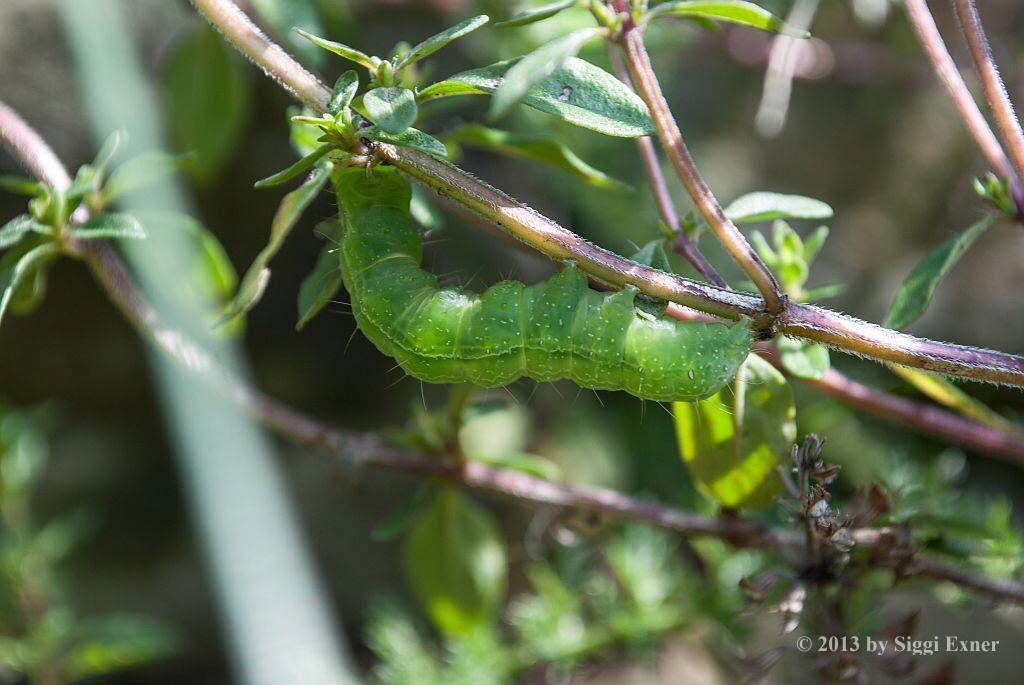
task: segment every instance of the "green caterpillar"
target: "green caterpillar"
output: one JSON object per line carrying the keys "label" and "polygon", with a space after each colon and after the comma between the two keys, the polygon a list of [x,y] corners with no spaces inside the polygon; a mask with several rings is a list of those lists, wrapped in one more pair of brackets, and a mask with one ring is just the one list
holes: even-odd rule
{"label": "green caterpillar", "polygon": [[708,397],[730,382],[748,354],[753,340],[749,322],[732,325],[685,322],[637,311],[635,288],[605,294],[590,289],[583,273],[571,264],[547,281],[530,286],[514,281],[501,281],[480,294],[459,287],[439,288],[436,277],[420,268],[423,242],[409,215],[410,186],[394,169],[378,167],[369,175],[362,169],[340,169],[333,176],[343,227],[340,251],[342,273],[358,326],[383,354],[392,356],[409,375],[428,382],[467,382],[486,387],[505,385],[525,375],[539,381],[570,379],[585,388],[624,390],[640,398],[662,401],[689,401]]}

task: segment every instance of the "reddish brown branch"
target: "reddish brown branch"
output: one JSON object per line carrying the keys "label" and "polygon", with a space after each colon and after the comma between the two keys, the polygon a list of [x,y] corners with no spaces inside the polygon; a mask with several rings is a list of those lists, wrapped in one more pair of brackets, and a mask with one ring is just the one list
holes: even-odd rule
{"label": "reddish brown branch", "polygon": [[944,42],[925,0],[904,0],[907,16],[925,51],[940,82],[945,88],[966,126],[994,173],[1010,182],[1018,206],[1024,206],[1024,195],[1018,175],[963,79]]}
{"label": "reddish brown branch", "polygon": [[[672,200],[664,177],[653,141],[647,135],[635,139],[637,149],[643,163],[650,187],[662,220],[675,235],[673,242],[673,249],[682,256],[702,275],[710,282],[722,288],[728,288],[727,283],[701,253],[696,243],[682,229],[676,209]],[[609,48],[608,55],[618,78],[632,90],[632,82],[627,69],[618,51]]]}
{"label": "reddish brown branch", "polygon": [[998,69],[988,40],[982,25],[974,0],[953,0],[962,27],[962,31],[967,43],[988,102],[991,108],[1004,141],[1014,162],[1018,176],[1024,179],[1024,133]]}

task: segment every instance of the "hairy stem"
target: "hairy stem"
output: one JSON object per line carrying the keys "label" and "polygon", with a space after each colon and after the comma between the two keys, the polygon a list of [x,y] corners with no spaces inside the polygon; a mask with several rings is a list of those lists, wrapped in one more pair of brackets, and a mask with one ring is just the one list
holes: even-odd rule
{"label": "hairy stem", "polygon": [[[713,518],[629,496],[609,489],[555,483],[510,469],[496,468],[474,461],[459,463],[387,444],[376,435],[355,433],[313,419],[251,388],[224,369],[206,351],[183,334],[166,326],[135,284],[126,265],[109,241],[88,241],[78,250],[109,297],[141,335],[186,370],[208,381],[213,389],[226,393],[270,427],[296,443],[312,449],[326,451],[346,461],[417,475],[448,480],[465,487],[486,490],[521,501],[601,512],[616,517],[637,520],[688,535],[718,537],[738,547],[758,548],[772,551],[801,550],[802,538],[796,531],[766,528],[759,523],[730,515]],[[898,568],[902,577],[919,576],[950,581],[996,598],[1024,604],[1024,584],[996,579],[963,569],[938,558],[910,553],[905,528],[861,528],[850,531],[855,543],[868,552],[871,565]],[[67,187],[69,176],[50,148],[20,116],[0,101],[0,140],[43,182],[55,187]]]}
{"label": "hairy stem", "polygon": [[1018,176],[1024,178],[1024,133],[996,64],[974,0],[954,0],[954,5],[977,72],[981,80],[985,95],[995,117],[996,122],[1015,165]]}
{"label": "hairy stem", "polygon": [[1005,152],[964,81],[943,40],[925,0],[904,0],[906,14],[932,65],[937,77],[948,93],[973,138],[995,174],[1010,181],[1018,206],[1024,206],[1024,196],[1019,179]]}
{"label": "hairy stem", "polygon": [[[620,288],[630,283],[649,295],[732,319],[765,315],[765,303],[761,298],[712,286],[644,267],[592,244],[512,198],[450,164],[412,149],[377,143],[374,150],[381,157],[438,192],[490,220],[506,232],[554,259],[575,261],[590,274]],[[824,343],[853,354],[960,377],[1024,387],[1024,358],[1011,354],[925,340],[874,325],[838,313],[804,304],[789,303],[779,323],[782,332]],[[275,45],[272,49],[267,38],[228,0],[192,0],[232,43],[296,94],[311,108],[325,112],[330,95],[329,89]]]}

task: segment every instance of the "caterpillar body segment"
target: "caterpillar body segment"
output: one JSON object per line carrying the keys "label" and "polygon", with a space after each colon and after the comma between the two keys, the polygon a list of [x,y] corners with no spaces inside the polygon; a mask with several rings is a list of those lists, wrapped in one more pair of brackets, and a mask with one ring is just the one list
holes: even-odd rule
{"label": "caterpillar body segment", "polygon": [[410,191],[407,183],[395,170],[378,167],[371,176],[360,169],[339,170],[333,178],[344,227],[340,251],[342,274],[359,327],[381,352],[393,357],[409,375],[428,382],[467,382],[486,387],[505,385],[525,375],[539,381],[572,380],[582,387],[626,391],[641,398],[663,401],[690,401],[710,396],[731,380],[751,349],[753,339],[748,321],[732,325],[681,322],[670,318],[637,315],[634,287],[608,294],[589,289],[585,275],[572,263],[547,281],[528,286],[516,281],[501,281],[479,294],[462,287],[439,288],[436,277],[421,268],[422,240],[408,213]]}

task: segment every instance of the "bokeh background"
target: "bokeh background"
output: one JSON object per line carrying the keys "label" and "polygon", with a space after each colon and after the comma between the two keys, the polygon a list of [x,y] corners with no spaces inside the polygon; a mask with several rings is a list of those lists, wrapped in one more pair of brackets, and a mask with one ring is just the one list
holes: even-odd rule
{"label": "bokeh background", "polygon": [[[758,135],[754,121],[764,82],[767,37],[742,28],[704,34],[685,24],[665,23],[648,36],[655,67],[704,175],[723,202],[755,189],[795,193],[823,199],[837,209],[831,234],[809,284],[843,281],[848,290],[826,304],[870,321],[881,320],[900,281],[925,253],[978,218],[984,209],[969,183],[986,168],[924,58],[897,2],[824,0],[812,27],[817,39],[801,64],[784,130],[774,139]],[[189,517],[142,343],[78,264],[64,261],[54,271],[45,305],[31,317],[11,317],[0,330],[0,402],[15,407],[48,407],[52,458],[34,505],[41,517],[82,507],[96,514],[96,530],[66,567],[71,605],[84,615],[122,609],[160,617],[181,628],[188,645],[178,656],[107,680],[122,683],[226,682],[230,677],[210,583]],[[342,426],[371,429],[405,424],[415,403],[438,404],[444,394],[395,373],[393,365],[358,334],[341,301],[298,334],[294,330],[296,290],[321,248],[312,227],[335,211],[326,193],[312,208],[275,261],[271,287],[248,318],[244,344],[257,384],[270,394]],[[701,506],[676,455],[670,415],[660,407],[628,396],[519,382],[508,389],[521,402],[515,439],[561,463],[569,480],[612,486],[689,506]],[[360,632],[369,605],[381,596],[407,598],[396,542],[374,542],[369,531],[416,487],[409,477],[350,470],[277,440],[274,445],[328,594],[359,664],[372,663]],[[521,132],[555,132],[590,164],[637,187],[632,194],[595,188],[559,172],[467,149],[461,165],[586,237],[623,254],[657,236],[658,219],[631,142],[572,128],[531,110],[517,112],[502,125]],[[188,180],[197,218],[219,237],[240,273],[263,245],[280,192],[254,190],[251,183],[293,162],[284,111],[293,103],[276,85],[247,65],[239,98],[245,131],[214,175]],[[71,169],[92,159],[96,151],[56,3],[49,0],[5,0],[0,5],[0,94],[44,135]],[[1020,289],[1024,279],[1024,234],[1019,227],[1001,226],[986,234],[941,285],[929,312],[912,331],[934,338],[1024,353]],[[507,17],[512,3],[462,0],[316,0],[328,36],[378,55],[400,40],[415,41],[476,12]],[[869,483],[894,454],[909,460],[932,458],[946,446],[854,412],[797,386],[800,432],[816,430],[830,440],[828,456],[844,465],[851,485]],[[429,256],[435,271],[480,287],[510,275],[528,282],[548,276],[552,264],[498,242],[450,214]],[[163,90],[176,49],[199,21],[185,1],[135,0],[124,2],[148,77]],[[507,35],[487,26],[429,60],[436,78],[521,53],[588,20],[572,14]],[[702,663],[701,679],[719,677],[697,643],[684,635],[644,667],[622,654],[571,676],[574,682],[683,682],[683,668]],[[987,0],[984,12],[1011,94],[1024,94],[1024,6],[1014,0]],[[1024,618],[1016,612],[952,614],[923,595],[900,600],[925,606],[926,635],[958,624],[965,633],[1021,644]],[[981,454],[969,454],[964,489],[1022,499],[1022,471]],[[485,98],[463,98],[427,106],[427,129],[435,134],[485,115]],[[1019,658],[1010,650],[964,663],[973,683],[1003,681]],[[898,394],[911,392],[883,369],[833,354],[833,363],[851,375]],[[534,511],[484,498],[502,517],[515,560]],[[1024,416],[1020,394],[992,387],[970,389],[1009,416]],[[947,4],[932,4],[957,61],[969,64]],[[0,223],[24,210],[21,197],[0,194]],[[706,254],[732,279],[738,275],[706,236]],[[342,71],[341,60],[323,59],[318,68],[329,80]],[[583,56],[607,68],[604,52],[590,48]],[[15,161],[2,154],[0,173],[18,173]],[[673,189],[681,211],[691,209],[679,188]],[[789,1],[762,3],[785,15]]]}

